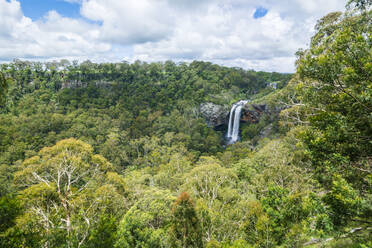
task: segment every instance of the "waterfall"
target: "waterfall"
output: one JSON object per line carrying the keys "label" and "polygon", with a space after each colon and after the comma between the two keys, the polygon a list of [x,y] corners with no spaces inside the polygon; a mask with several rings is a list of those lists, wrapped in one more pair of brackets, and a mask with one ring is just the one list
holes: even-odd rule
{"label": "waterfall", "polygon": [[229,144],[235,143],[239,138],[239,129],[241,113],[243,106],[249,101],[245,100],[242,100],[238,102],[233,104],[233,106],[231,108],[229,118],[228,131],[226,137],[228,141]]}
{"label": "waterfall", "polygon": [[238,106],[235,104],[233,104],[232,108],[231,108],[229,116],[229,120],[228,129],[227,138],[231,138],[232,136],[232,129],[233,117],[235,109]]}

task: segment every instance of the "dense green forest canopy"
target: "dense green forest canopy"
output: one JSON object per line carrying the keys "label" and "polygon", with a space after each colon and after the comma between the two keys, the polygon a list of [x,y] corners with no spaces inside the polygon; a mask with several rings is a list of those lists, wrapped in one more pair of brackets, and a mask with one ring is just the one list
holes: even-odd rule
{"label": "dense green forest canopy", "polygon": [[[11,63],[0,64],[0,247],[9,247],[260,247],[371,247],[372,183],[372,51],[371,0],[355,0],[349,2],[347,13],[331,13],[318,21],[308,50],[298,50],[297,70],[295,74],[270,73],[224,67],[207,62],[177,63],[169,61],[162,63],[102,63],[61,61],[44,63],[15,60]],[[251,99],[253,104],[267,104],[268,112],[256,123],[241,123],[241,142],[226,146],[223,141],[226,130],[209,127],[199,111],[200,104],[208,102],[227,107],[240,99]],[[278,88],[270,87],[275,82]]]}
{"label": "dense green forest canopy", "polygon": [[[0,66],[5,77],[12,78],[0,120],[2,138],[0,149],[3,154],[0,159],[0,163],[11,164],[32,155],[43,147],[52,145],[64,138],[74,137],[87,142],[112,162],[120,166],[126,166],[133,163],[134,158],[138,158],[143,146],[150,137],[157,137],[161,143],[164,135],[172,134],[174,139],[182,141],[186,147],[198,154],[211,154],[221,150],[220,134],[207,127],[204,120],[197,115],[199,105],[204,102],[211,102],[228,105],[241,98],[248,98],[255,92],[270,92],[271,88],[266,86],[271,82],[278,82],[279,87],[284,87],[290,78],[291,74],[285,74],[247,71],[240,69],[223,67],[205,62],[194,62],[188,65],[170,62],[149,64],[138,62],[131,64],[126,63],[108,64],[95,64],[88,61],[78,64],[65,61],[44,64],[24,61],[17,61]],[[140,148],[133,150],[134,146],[129,144],[135,140]]]}

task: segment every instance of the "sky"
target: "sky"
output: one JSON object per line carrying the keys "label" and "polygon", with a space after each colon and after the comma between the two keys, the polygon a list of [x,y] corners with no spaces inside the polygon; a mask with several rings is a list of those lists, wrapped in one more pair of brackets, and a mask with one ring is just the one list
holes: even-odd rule
{"label": "sky", "polygon": [[300,48],[307,48],[317,20],[328,13],[335,11],[343,11],[346,0],[195,0],[0,0],[0,62],[8,62],[16,59],[45,61],[65,59],[83,61],[88,59],[94,62],[114,62],[139,60],[149,62],[168,60],[190,62],[194,60],[208,61],[227,66],[266,71],[291,72],[295,70],[295,52]]}

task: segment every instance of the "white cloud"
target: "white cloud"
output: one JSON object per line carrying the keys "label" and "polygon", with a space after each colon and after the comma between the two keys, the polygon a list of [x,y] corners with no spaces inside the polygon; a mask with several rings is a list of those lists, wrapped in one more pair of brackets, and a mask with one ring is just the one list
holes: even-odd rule
{"label": "white cloud", "polygon": [[83,2],[81,10],[82,15],[89,19],[102,22],[101,33],[101,38],[102,40],[124,45],[136,43],[141,43],[151,41],[157,41],[162,39],[171,33],[173,28],[173,19],[176,18],[170,10],[169,6],[166,1],[159,0],[155,1],[151,0],[127,0],[123,1],[113,0],[90,0]]}
{"label": "white cloud", "polygon": [[[22,13],[19,2],[15,0],[0,0],[0,60],[10,60],[15,57],[28,58],[36,57],[43,58],[71,58],[90,59],[101,61],[126,59],[131,60],[139,59],[150,61],[173,59],[179,61],[206,60],[225,65],[272,71],[294,71],[294,52],[301,47],[306,47],[317,19],[332,11],[342,10],[345,3],[343,0],[315,0],[311,1],[299,0],[203,0],[64,0],[68,2],[81,3],[81,19],[65,18],[55,11],[48,12],[40,21],[33,21]],[[262,18],[254,19],[253,14],[259,6],[268,9],[268,13]]]}
{"label": "white cloud", "polygon": [[[230,0],[220,1],[216,0],[202,6],[197,10],[180,11],[175,22],[174,32],[164,39],[157,41],[150,41],[146,43],[134,45],[134,56],[145,59],[158,60],[173,58],[181,60],[188,59],[199,59],[211,61],[227,65],[234,65],[261,70],[289,72],[294,70],[295,52],[308,43],[317,19],[331,11],[342,10],[344,3],[339,0],[331,0],[326,2],[319,0],[312,1],[292,0],[277,1],[273,0],[256,1],[236,0]],[[258,6],[262,6],[268,9],[267,15],[258,19],[253,19],[253,14]]]}
{"label": "white cloud", "polygon": [[38,21],[33,21],[29,18],[24,16],[21,10],[19,2],[13,0],[9,2],[4,0],[0,0],[0,26],[2,26],[2,34],[0,37],[0,56],[1,60],[10,60],[14,58],[57,58],[67,56],[79,56],[91,53],[100,53],[109,51],[111,48],[111,44],[97,41],[99,34],[99,26],[91,24],[81,20],[63,17],[54,11],[48,12],[45,17]]}
{"label": "white cloud", "polygon": [[[196,17],[185,15],[179,23],[177,23],[175,30],[171,36],[157,42],[150,42],[143,44],[136,44],[134,47],[134,54],[140,58],[160,60],[169,58],[184,59],[195,59],[193,58],[218,62],[222,62],[222,64],[241,65],[247,68],[287,71],[293,70],[293,64],[284,63],[287,67],[282,67],[284,58],[291,63],[294,61],[293,55],[297,48],[302,45],[302,40],[295,37],[292,31],[295,25],[292,21],[283,19],[278,12],[270,11],[265,17],[258,19],[254,19],[253,14],[256,8],[239,9],[235,10],[229,6],[212,6],[202,15]],[[275,60],[281,63],[271,63]]]}

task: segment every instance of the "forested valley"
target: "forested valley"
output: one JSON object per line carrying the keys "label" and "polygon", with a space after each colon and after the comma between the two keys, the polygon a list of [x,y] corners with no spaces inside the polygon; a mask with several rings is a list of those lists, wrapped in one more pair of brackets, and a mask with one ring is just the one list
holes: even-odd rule
{"label": "forested valley", "polygon": [[[372,247],[372,167],[372,46],[371,1],[351,1],[345,13],[333,12],[318,21],[308,49],[297,51],[296,72],[292,74],[247,70],[222,66],[207,62],[176,63],[171,61],[152,63],[141,62],[99,63],[62,60],[57,62],[34,62],[18,60],[0,65],[0,247],[117,247],[205,247],[209,248],[270,247]],[[227,124],[210,125],[200,107],[209,104],[226,109],[228,115],[231,105],[243,99],[249,100],[248,106],[265,106],[265,110],[258,120],[240,122],[240,139],[231,145],[226,142]]]}

